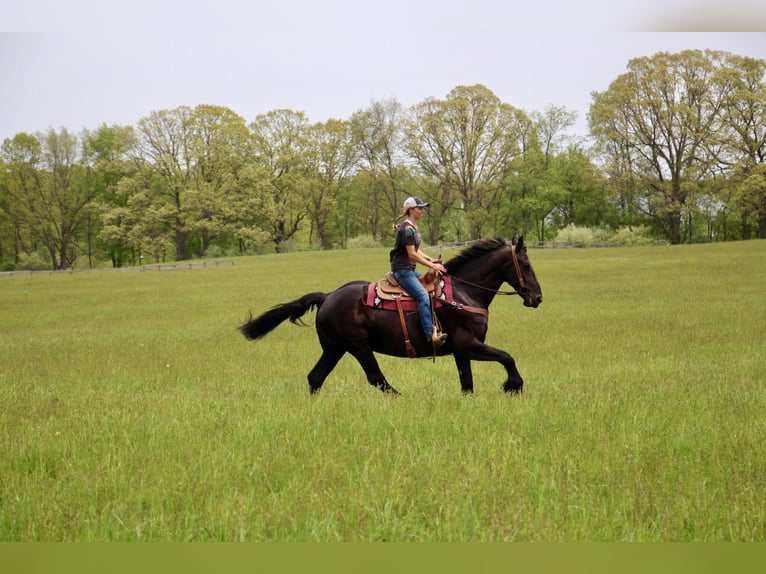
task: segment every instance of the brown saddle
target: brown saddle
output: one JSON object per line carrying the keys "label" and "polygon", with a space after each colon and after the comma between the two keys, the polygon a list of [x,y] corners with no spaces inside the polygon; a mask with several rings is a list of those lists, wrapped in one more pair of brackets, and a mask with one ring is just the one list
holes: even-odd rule
{"label": "brown saddle", "polygon": [[[404,339],[406,353],[408,357],[415,358],[417,353],[410,340],[403,312],[405,302],[411,308],[415,304],[415,300],[396,280],[392,272],[388,272],[384,278],[375,283],[370,285],[370,289],[374,285],[375,293],[375,305],[386,309],[386,304],[392,305],[391,301],[395,302],[395,307],[398,311]],[[426,274],[419,277],[420,282],[428,293],[431,301],[441,299],[444,283],[434,270],[430,269]],[[440,329],[439,321],[434,313],[434,327]],[[371,290],[368,290],[368,295],[372,294]],[[435,358],[436,346],[433,350]]]}
{"label": "brown saddle", "polygon": [[[414,299],[396,280],[392,272],[388,272],[383,279],[379,280],[375,285],[376,294],[382,300],[409,300]],[[436,272],[431,268],[427,273],[418,278],[420,282],[426,290],[431,298],[440,298],[442,294],[443,284]]]}

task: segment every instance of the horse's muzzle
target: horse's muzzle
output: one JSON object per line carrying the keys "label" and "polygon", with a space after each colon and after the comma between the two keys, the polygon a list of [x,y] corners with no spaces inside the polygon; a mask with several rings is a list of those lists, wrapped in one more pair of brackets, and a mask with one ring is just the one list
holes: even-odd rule
{"label": "horse's muzzle", "polygon": [[543,299],[542,294],[534,294],[524,293],[523,296],[524,302],[524,306],[536,308],[542,303]]}

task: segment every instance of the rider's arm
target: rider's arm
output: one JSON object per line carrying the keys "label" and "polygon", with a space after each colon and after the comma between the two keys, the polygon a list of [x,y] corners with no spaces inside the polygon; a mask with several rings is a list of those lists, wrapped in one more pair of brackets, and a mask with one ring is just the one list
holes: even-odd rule
{"label": "rider's arm", "polygon": [[446,273],[446,270],[442,264],[438,261],[436,261],[426,255],[419,249],[416,250],[414,245],[407,245],[406,247],[408,255],[410,258],[428,267],[436,270],[442,273]]}

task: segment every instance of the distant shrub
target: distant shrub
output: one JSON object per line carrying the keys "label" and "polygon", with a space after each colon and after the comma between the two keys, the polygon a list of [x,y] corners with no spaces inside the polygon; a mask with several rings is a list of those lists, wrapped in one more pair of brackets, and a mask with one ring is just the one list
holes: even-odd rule
{"label": "distant shrub", "polygon": [[561,229],[557,234],[555,242],[572,245],[578,247],[586,247],[592,245],[594,238],[593,232],[590,228],[579,227],[571,224],[566,227]]}
{"label": "distant shrub", "polygon": [[369,235],[361,235],[356,237],[350,238],[347,242],[347,249],[366,248],[376,248],[381,247],[380,242],[376,240],[373,236]]}
{"label": "distant shrub", "polygon": [[592,228],[593,238],[593,244],[603,245],[609,243],[609,242],[614,232],[611,229],[602,227]]}
{"label": "distant shrub", "polygon": [[204,256],[208,258],[214,259],[224,257],[225,253],[223,248],[217,245],[210,245],[207,250]]}
{"label": "distant shrub", "polygon": [[38,252],[34,252],[30,254],[24,253],[20,255],[17,269],[35,271],[45,270],[50,268],[50,263],[46,261],[42,255]]}
{"label": "distant shrub", "polygon": [[7,272],[16,270],[16,264],[12,261],[5,261],[1,263],[0,264],[0,272]]}
{"label": "distant shrub", "polygon": [[627,246],[636,245],[644,245],[652,243],[653,239],[650,235],[650,231],[648,227],[644,226],[634,226],[630,227],[622,227],[609,239],[609,243],[613,245]]}

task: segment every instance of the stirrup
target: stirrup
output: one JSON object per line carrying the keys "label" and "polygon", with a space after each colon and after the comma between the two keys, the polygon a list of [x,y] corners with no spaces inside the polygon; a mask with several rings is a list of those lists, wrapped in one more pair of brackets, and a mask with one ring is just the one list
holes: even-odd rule
{"label": "stirrup", "polygon": [[436,331],[433,332],[431,340],[435,348],[438,348],[446,342],[448,335],[445,333],[443,333]]}

